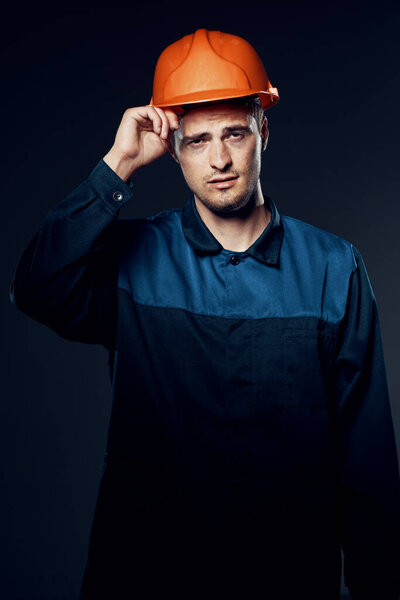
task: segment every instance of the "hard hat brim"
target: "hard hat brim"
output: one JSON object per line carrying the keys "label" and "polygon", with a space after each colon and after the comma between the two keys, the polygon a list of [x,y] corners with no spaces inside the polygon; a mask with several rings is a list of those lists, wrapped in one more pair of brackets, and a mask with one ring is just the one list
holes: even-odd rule
{"label": "hard hat brim", "polygon": [[154,104],[152,96],[149,104],[161,108],[170,108],[180,112],[184,112],[184,108],[180,109],[180,107],[191,104],[213,102],[257,95],[259,96],[261,104],[264,110],[269,108],[277,103],[279,99],[278,90],[272,87],[270,91],[264,91],[248,89],[244,90],[209,90],[202,92],[198,91],[194,93],[185,95],[178,98],[171,98],[168,103],[158,103]]}

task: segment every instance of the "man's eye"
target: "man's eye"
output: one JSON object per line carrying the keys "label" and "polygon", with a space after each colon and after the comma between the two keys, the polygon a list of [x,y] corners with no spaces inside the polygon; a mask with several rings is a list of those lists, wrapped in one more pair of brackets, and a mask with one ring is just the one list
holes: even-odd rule
{"label": "man's eye", "polygon": [[[244,137],[243,134],[242,134],[238,132],[231,132],[228,137],[236,139],[241,139]],[[197,145],[197,146],[201,145],[204,140],[201,138],[197,139],[190,142],[190,145]]]}

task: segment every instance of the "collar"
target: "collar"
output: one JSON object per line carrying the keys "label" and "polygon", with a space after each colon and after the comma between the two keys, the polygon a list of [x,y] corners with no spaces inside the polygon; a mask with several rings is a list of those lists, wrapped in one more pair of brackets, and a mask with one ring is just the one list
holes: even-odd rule
{"label": "collar", "polygon": [[[276,206],[271,198],[263,194],[265,204],[269,209],[271,213],[271,217],[269,223],[262,233],[256,240],[245,252],[267,265],[277,265],[279,258],[279,254],[283,237],[283,227],[281,218]],[[197,210],[193,194],[192,193],[183,208],[181,217],[184,234],[189,245],[199,254],[216,254],[224,248],[207,227],[201,218]]]}

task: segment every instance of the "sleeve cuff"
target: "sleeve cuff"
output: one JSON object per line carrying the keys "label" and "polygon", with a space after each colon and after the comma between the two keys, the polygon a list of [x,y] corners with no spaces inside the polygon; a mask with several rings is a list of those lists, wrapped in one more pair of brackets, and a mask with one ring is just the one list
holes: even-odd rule
{"label": "sleeve cuff", "polygon": [[133,197],[133,182],[129,180],[125,182],[115,172],[102,158],[89,175],[86,181],[89,186],[97,196],[103,200],[114,212],[117,211]]}

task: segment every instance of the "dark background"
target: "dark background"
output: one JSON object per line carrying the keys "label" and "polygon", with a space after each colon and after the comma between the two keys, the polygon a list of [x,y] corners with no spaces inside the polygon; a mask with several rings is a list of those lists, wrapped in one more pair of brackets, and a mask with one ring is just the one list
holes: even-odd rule
{"label": "dark background", "polygon": [[[280,103],[266,112],[270,130],[269,146],[264,154],[261,177],[263,192],[275,199],[279,212],[304,220],[353,242],[364,258],[378,303],[397,444],[400,440],[399,308],[400,208],[399,139],[400,76],[399,71],[400,9],[396,3],[250,2],[236,7],[229,3],[148,3],[130,8],[60,8],[49,10],[16,7],[3,14],[1,37],[2,118],[2,295],[5,335],[0,427],[1,459],[0,531],[1,597],[5,600],[76,600],[83,571],[105,447],[111,396],[106,351],[103,347],[67,341],[11,306],[8,289],[21,252],[48,212],[81,182],[110,148],[124,110],[150,102],[155,61],[166,46],[201,27],[241,35],[259,52],[272,84],[279,89]],[[184,205],[189,193],[179,167],[168,154],[135,174],[135,197],[121,210],[120,217],[151,215],[165,208]]]}

